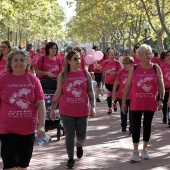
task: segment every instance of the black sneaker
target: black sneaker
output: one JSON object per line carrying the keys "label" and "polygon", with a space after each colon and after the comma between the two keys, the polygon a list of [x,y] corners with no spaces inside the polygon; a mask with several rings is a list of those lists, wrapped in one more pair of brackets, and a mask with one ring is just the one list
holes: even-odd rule
{"label": "black sneaker", "polygon": [[170,126],[170,119],[168,122],[169,128]]}
{"label": "black sneaker", "polygon": [[117,111],[117,107],[116,103],[113,103],[113,108],[115,112]]}
{"label": "black sneaker", "polygon": [[81,158],[83,155],[83,148],[81,147],[77,147],[77,158]]}
{"label": "black sneaker", "polygon": [[75,162],[76,161],[72,158],[68,160],[66,167],[68,169],[72,169],[74,166]]}
{"label": "black sneaker", "polygon": [[98,96],[96,99],[96,102],[101,102]]}
{"label": "black sneaker", "polygon": [[163,124],[167,124],[167,118],[165,117],[163,117]]}

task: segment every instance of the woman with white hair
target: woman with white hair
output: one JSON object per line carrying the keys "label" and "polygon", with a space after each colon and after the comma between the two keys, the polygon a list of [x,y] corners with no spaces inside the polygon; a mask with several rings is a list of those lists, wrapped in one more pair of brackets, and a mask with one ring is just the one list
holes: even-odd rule
{"label": "woman with white hair", "polygon": [[[130,159],[131,162],[135,162],[140,161],[140,158],[144,159],[149,159],[149,157],[147,151],[148,141],[149,143],[151,132],[151,126],[153,117],[156,110],[161,110],[163,106],[164,89],[163,78],[162,73],[159,66],[154,64],[151,62],[152,54],[152,50],[150,46],[146,44],[142,44],[137,51],[138,55],[141,59],[140,63],[130,69],[129,72],[127,83],[125,87],[122,102],[122,112],[126,113],[125,112],[127,108],[126,103],[127,97],[131,90],[131,103],[130,108],[132,119],[132,137],[134,149],[133,153]],[[139,143],[140,135],[141,121],[142,115],[143,113],[143,149],[141,153],[141,158],[139,155],[138,147]],[[159,97],[160,95],[159,101],[157,100],[158,92],[159,90]]]}

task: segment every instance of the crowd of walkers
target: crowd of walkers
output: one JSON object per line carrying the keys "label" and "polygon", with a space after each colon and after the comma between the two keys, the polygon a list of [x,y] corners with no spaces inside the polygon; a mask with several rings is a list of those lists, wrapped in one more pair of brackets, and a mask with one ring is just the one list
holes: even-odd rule
{"label": "crowd of walkers", "polygon": [[[136,43],[131,54],[127,50],[123,50],[121,56],[113,47],[109,47],[103,54],[103,58],[89,65],[85,63],[86,51],[81,49],[78,45],[74,47],[68,46],[66,50],[58,49],[58,45],[54,42],[50,42],[44,41],[44,45],[41,49],[33,50],[31,44],[28,44],[25,51],[20,49],[12,49],[9,41],[2,41],[0,48],[0,139],[2,144],[1,149],[1,155],[3,162],[4,169],[22,170],[26,170],[32,157],[33,148],[35,137],[34,133],[37,128],[38,131],[37,140],[45,135],[45,117],[46,113],[43,88],[40,82],[45,79],[53,79],[57,80],[57,86],[54,95],[50,113],[50,118],[52,122],[55,118],[55,109],[59,104],[59,111],[65,132],[65,143],[68,156],[67,168],[73,168],[75,163],[74,156],[74,140],[76,135],[76,153],[78,158],[83,157],[83,144],[86,138],[88,119],[95,117],[95,112],[96,102],[101,102],[100,97],[105,89],[107,96],[106,100],[108,108],[107,115],[111,115],[115,111],[120,110],[120,126],[122,133],[128,133],[132,137],[133,147],[133,152],[130,158],[130,162],[136,162],[142,159],[149,159],[147,148],[150,138],[152,121],[155,111],[163,110],[163,123],[170,125],[169,115],[170,99],[169,95],[170,89],[170,51],[165,51],[160,54],[156,51],[152,52],[152,48],[146,44]],[[138,149],[142,119],[143,121],[143,149],[140,154]],[[93,46],[94,51],[99,51],[99,46]],[[117,109],[119,104],[120,109]]]}

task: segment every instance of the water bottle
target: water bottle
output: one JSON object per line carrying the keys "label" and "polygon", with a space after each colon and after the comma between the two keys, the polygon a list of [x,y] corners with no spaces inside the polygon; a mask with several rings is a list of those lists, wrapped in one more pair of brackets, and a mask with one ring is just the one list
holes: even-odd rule
{"label": "water bottle", "polygon": [[38,138],[40,139],[36,140],[39,146],[43,147],[44,146],[44,142],[43,138]]}
{"label": "water bottle", "polygon": [[48,142],[52,141],[51,140],[51,137],[48,135],[46,134],[42,137],[43,141]]}

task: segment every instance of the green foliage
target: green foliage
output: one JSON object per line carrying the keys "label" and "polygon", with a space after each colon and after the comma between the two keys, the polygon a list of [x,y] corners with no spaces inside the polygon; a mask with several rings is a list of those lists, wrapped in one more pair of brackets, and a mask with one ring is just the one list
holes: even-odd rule
{"label": "green foliage", "polygon": [[0,18],[0,31],[3,32],[9,28],[10,27],[12,28],[13,32],[18,32],[21,37],[21,34],[24,39],[28,38],[31,40],[35,39],[35,38],[40,40],[44,39],[57,40],[61,38],[63,34],[63,28],[61,23],[65,20],[63,9],[59,6],[57,1],[55,0],[23,0],[2,0],[0,8],[1,13]]}

